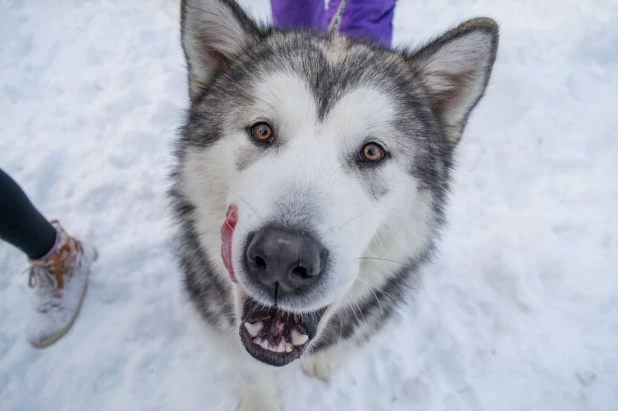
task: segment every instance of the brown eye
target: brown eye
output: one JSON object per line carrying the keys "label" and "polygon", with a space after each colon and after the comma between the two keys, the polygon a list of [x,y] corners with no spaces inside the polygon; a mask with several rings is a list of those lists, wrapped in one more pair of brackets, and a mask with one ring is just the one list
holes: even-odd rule
{"label": "brown eye", "polygon": [[370,162],[374,163],[379,162],[384,159],[386,153],[383,147],[376,143],[367,143],[362,149],[359,154],[359,160],[365,162]]}
{"label": "brown eye", "polygon": [[272,140],[273,132],[271,126],[266,123],[262,122],[254,125],[250,128],[250,133],[253,139],[258,142],[263,143],[268,143]]}

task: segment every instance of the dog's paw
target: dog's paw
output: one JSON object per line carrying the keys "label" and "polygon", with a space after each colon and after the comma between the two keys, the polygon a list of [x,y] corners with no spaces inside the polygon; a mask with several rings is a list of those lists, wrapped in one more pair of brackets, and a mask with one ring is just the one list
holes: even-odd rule
{"label": "dog's paw", "polygon": [[252,401],[247,398],[242,398],[238,406],[237,411],[282,411],[276,399],[258,404],[256,402]]}
{"label": "dog's paw", "polygon": [[325,382],[329,382],[331,378],[332,374],[332,368],[330,364],[324,360],[314,359],[307,362],[302,363],[302,369],[305,374],[311,377],[317,378]]}

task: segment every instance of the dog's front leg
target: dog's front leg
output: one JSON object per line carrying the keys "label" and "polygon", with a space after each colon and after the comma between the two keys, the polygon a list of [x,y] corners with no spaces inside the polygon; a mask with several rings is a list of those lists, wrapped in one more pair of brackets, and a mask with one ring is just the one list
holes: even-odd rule
{"label": "dog's front leg", "polygon": [[302,362],[301,367],[304,373],[309,376],[319,379],[325,382],[329,382],[333,373],[336,369],[334,362],[325,356],[320,355],[309,358]]}
{"label": "dog's front leg", "polygon": [[251,372],[244,374],[242,384],[243,394],[237,411],[281,411],[279,403],[275,375],[270,372],[261,370],[261,372]]}

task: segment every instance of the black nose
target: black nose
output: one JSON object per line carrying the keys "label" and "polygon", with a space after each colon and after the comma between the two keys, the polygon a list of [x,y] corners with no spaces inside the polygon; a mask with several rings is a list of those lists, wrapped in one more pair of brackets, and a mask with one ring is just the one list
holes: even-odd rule
{"label": "black nose", "polygon": [[266,227],[252,234],[249,239],[246,250],[245,257],[246,267],[251,280],[269,292],[273,292],[278,282],[277,295],[299,295],[311,288],[318,280],[324,268],[327,252],[319,242],[307,233],[291,231],[270,227]]}

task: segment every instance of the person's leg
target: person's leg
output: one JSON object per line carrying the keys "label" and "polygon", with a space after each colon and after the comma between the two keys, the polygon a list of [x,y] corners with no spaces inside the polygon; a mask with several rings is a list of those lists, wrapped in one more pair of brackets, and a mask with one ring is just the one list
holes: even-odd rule
{"label": "person's leg", "polygon": [[[396,0],[347,0],[339,28],[339,32],[350,37],[359,38],[364,38],[375,41],[382,44],[387,47],[391,47],[393,26],[392,25]],[[326,29],[332,17],[339,7],[341,0],[330,0],[328,4],[328,8],[324,14],[322,25],[323,29]]]}
{"label": "person's leg", "polygon": [[0,169],[0,238],[19,248],[28,255],[30,265],[28,283],[34,290],[32,294],[33,307],[26,329],[27,339],[35,347],[42,348],[52,344],[69,330],[79,312],[86,289],[91,264],[96,258],[96,250],[90,245],[68,235],[58,221],[48,222],[35,208],[15,181]]}
{"label": "person's leg", "polygon": [[10,176],[0,169],[0,238],[23,251],[29,258],[35,260],[44,257],[53,249],[58,237],[56,229],[37,211],[21,188]]}
{"label": "person's leg", "polygon": [[273,21],[274,24],[279,27],[293,29],[313,29],[318,30],[322,29],[322,21],[325,5],[324,0],[271,0],[271,6]]}

